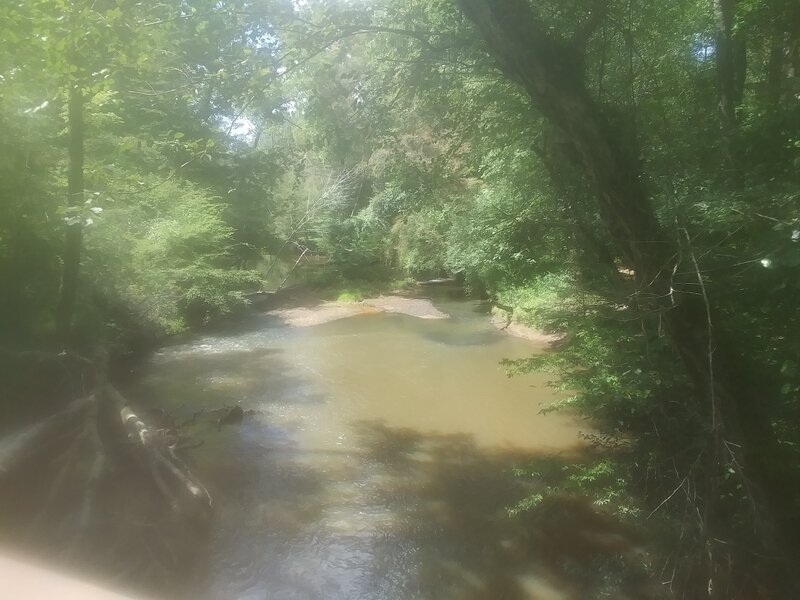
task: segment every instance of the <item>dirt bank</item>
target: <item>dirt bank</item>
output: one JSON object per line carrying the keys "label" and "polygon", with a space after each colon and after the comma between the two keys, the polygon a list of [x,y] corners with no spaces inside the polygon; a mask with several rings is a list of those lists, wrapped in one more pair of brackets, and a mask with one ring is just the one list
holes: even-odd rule
{"label": "dirt bank", "polygon": [[430,319],[444,319],[450,316],[435,307],[430,300],[424,299],[409,298],[398,296],[382,296],[375,298],[366,299],[360,302],[324,301],[312,306],[302,306],[275,309],[265,313],[279,318],[287,325],[295,327],[307,327],[321,324],[340,319],[368,314],[391,313],[403,314],[417,318]]}
{"label": "dirt bank", "polygon": [[363,300],[363,304],[382,312],[397,313],[424,319],[444,319],[449,318],[449,315],[439,310],[427,299],[418,299],[392,295]]}
{"label": "dirt bank", "polygon": [[515,321],[504,311],[497,311],[492,313],[490,323],[499,330],[515,337],[521,338],[543,346],[550,346],[564,339],[564,334],[551,334]]}
{"label": "dirt bank", "polygon": [[[265,313],[279,318],[284,324],[293,327],[309,327],[337,320],[362,315],[386,313],[402,314],[423,319],[448,319],[449,315],[436,308],[429,299],[413,298],[396,295],[378,296],[357,302],[335,301],[315,301],[309,298],[300,299],[304,304],[297,303],[293,306],[274,309]],[[505,311],[495,311],[491,316],[491,324],[504,333],[544,346],[553,344],[563,339],[563,335],[547,333],[512,320]]]}

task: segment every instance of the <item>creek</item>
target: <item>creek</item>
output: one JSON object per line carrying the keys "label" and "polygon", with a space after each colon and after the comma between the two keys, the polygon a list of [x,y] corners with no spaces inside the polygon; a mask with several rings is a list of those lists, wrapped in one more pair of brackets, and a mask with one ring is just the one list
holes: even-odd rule
{"label": "creek", "polygon": [[565,576],[564,565],[580,566],[585,550],[579,521],[567,509],[551,510],[547,519],[509,515],[507,508],[534,491],[536,482],[512,475],[513,467],[544,455],[568,457],[580,451],[582,423],[566,413],[539,413],[558,396],[541,373],[508,378],[500,359],[526,357],[545,348],[494,330],[480,302],[442,297],[434,304],[451,318],[434,320],[396,314],[366,314],[308,327],[288,327],[273,316],[257,313],[221,333],[209,333],[160,350],[144,365],[131,394],[184,418],[199,410],[239,405],[248,412],[241,424],[219,427],[213,420],[200,418],[184,429],[203,445],[186,452],[193,471],[208,487],[217,505],[208,540],[190,583],[192,598],[281,599],[432,599],[523,598],[554,600],[584,597],[575,581]]}

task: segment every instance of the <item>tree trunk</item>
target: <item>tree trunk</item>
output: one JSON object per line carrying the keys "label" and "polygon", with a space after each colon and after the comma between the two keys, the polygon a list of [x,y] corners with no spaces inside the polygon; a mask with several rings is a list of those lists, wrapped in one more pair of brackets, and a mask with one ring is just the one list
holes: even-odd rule
{"label": "tree trunk", "polygon": [[82,217],[80,213],[83,204],[84,190],[84,142],[83,95],[81,85],[73,84],[69,89],[68,110],[69,146],[68,151],[68,208],[71,209],[67,221],[59,301],[56,313],[56,325],[58,340],[64,347],[68,347],[72,340],[71,329],[79,279],[82,238]]}
{"label": "tree trunk", "polygon": [[736,108],[743,98],[746,55],[744,42],[741,37],[734,34],[736,0],[713,0],[713,7],[715,22],[715,55],[718,85],[718,109],[721,131],[722,151],[725,167],[737,187],[741,187],[742,183],[736,139],[738,127]]}
{"label": "tree trunk", "polygon": [[785,53],[784,40],[785,35],[783,26],[779,26],[776,22],[770,44],[770,50],[767,63],[766,70],[764,97],[766,104],[768,110],[776,112],[780,110],[783,86]]}
{"label": "tree trunk", "polygon": [[790,0],[783,0],[774,3],[771,7],[770,17],[772,21],[772,33],[769,46],[769,53],[766,68],[764,95],[767,109],[778,113],[784,104],[793,97],[792,92],[796,91],[796,86],[786,84],[800,76],[800,5]]}
{"label": "tree trunk", "polygon": [[[708,418],[708,452],[714,459],[707,477],[720,475],[723,452],[732,450],[723,442],[732,442],[748,483],[757,491],[759,531],[765,545],[774,545],[777,538],[788,545],[792,533],[778,527],[789,521],[791,503],[784,491],[791,485],[771,477],[770,461],[781,454],[760,400],[771,393],[757,384],[750,367],[711,316],[711,308],[702,296],[688,295],[678,298],[672,292],[672,269],[683,259],[685,246],[663,230],[656,218],[637,158],[638,150],[635,140],[627,139],[607,120],[605,111],[589,96],[574,47],[550,36],[545,26],[537,20],[527,0],[507,0],[501,4],[490,0],[456,0],[466,15],[476,26],[501,70],[510,78],[522,85],[543,116],[558,127],[576,150],[570,156],[592,184],[596,194],[599,213],[620,253],[635,271],[638,291],[635,300],[642,309],[660,313],[666,330],[698,392],[698,410]],[[717,497],[705,497],[712,517]],[[711,544],[719,532],[713,529],[704,532]]]}

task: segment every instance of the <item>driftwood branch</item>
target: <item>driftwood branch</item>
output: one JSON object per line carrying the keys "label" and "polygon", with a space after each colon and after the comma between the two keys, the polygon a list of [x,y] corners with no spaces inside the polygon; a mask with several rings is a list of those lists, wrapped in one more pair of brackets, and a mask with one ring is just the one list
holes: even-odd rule
{"label": "driftwood branch", "polygon": [[292,267],[276,290],[277,291],[281,290],[285,286],[292,274],[294,272],[301,261],[305,256],[308,253],[309,249],[305,248],[300,255]]}

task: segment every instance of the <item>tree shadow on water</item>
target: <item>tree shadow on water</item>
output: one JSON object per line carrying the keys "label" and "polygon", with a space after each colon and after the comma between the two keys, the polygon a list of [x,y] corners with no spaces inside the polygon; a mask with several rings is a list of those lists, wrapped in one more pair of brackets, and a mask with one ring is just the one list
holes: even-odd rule
{"label": "tree shadow on water", "polygon": [[[637,535],[612,517],[593,509],[587,500],[564,495],[546,497],[534,510],[513,514],[507,508],[543,488],[535,480],[515,477],[510,470],[535,458],[529,451],[480,447],[471,434],[437,434],[387,426],[381,422],[360,422],[354,426],[368,461],[381,474],[380,499],[397,514],[392,528],[377,541],[375,584],[382,591],[376,598],[455,598],[466,600],[536,600],[610,598],[631,599],[656,597],[641,571]],[[553,461],[569,461],[570,456],[553,457]],[[405,574],[401,577],[392,574],[398,570]]]}
{"label": "tree shadow on water", "polygon": [[309,379],[288,361],[280,349],[264,347],[200,353],[189,352],[169,355],[150,367],[147,377],[129,386],[127,390],[131,397],[146,406],[161,407],[190,417],[194,412],[239,404],[246,408],[256,408],[278,403],[305,404],[323,402],[322,396],[314,390]]}

